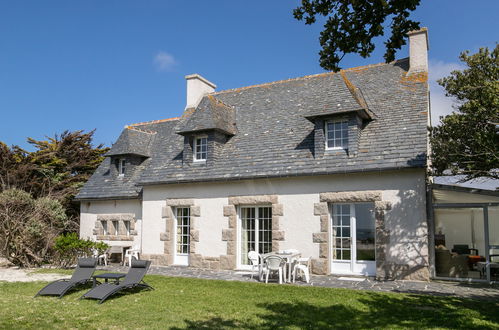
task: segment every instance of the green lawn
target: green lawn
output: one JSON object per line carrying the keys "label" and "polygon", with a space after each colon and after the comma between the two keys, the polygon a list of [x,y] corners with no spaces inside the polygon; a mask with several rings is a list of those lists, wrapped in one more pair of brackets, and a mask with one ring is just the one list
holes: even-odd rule
{"label": "green lawn", "polygon": [[277,328],[444,328],[457,328],[470,329],[499,328],[499,302],[495,302],[421,295],[382,293],[313,287],[206,280],[166,277],[154,275],[149,275],[144,279],[157,290],[152,291],[142,290],[134,294],[118,295],[100,305],[94,300],[78,300],[85,290],[74,292],[61,299],[46,297],[33,298],[34,294],[44,286],[45,282],[19,283],[0,282],[0,328],[166,328],[250,328],[254,329]]}

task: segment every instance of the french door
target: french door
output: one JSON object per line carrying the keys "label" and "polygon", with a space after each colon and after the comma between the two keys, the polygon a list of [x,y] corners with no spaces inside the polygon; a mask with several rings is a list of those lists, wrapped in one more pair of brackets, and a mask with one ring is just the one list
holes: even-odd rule
{"label": "french door", "polygon": [[238,249],[238,267],[243,269],[249,267],[248,252],[253,251],[262,254],[271,252],[272,248],[272,211],[271,207],[240,207],[239,212],[239,217],[238,236],[239,240]]}
{"label": "french door", "polygon": [[174,264],[179,265],[189,265],[190,241],[190,207],[176,207],[175,210],[175,239],[174,237],[175,247]]}
{"label": "french door", "polygon": [[331,215],[331,238],[330,242],[331,256],[331,272],[337,274],[357,274],[374,276],[376,271],[375,258],[375,228],[374,207],[374,203],[357,203],[353,204],[333,204],[330,209]]}

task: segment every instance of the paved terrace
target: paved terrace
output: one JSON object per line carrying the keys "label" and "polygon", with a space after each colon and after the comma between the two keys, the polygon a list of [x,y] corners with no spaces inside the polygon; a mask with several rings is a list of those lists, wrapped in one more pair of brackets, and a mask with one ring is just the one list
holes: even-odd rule
{"label": "paved terrace", "polygon": [[[309,284],[297,280],[296,284],[284,284],[288,285],[313,286],[324,287],[389,292],[398,292],[418,294],[425,294],[437,296],[452,296],[486,300],[494,300],[499,301],[499,285],[495,284],[491,285],[479,283],[474,283],[443,281],[432,281],[428,282],[416,281],[377,281],[372,278],[354,277],[324,276],[312,275],[311,280]],[[227,271],[223,270],[217,271],[177,266],[151,266],[147,274],[152,274],[176,277],[199,278],[201,279],[249,282],[258,282],[257,276],[250,277],[251,272],[237,271]],[[98,269],[125,273],[128,271],[128,267],[113,265],[99,266]]]}

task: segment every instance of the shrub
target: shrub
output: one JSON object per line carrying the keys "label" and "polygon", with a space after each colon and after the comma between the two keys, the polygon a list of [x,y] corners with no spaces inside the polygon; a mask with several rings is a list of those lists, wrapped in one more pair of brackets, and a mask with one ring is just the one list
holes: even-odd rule
{"label": "shrub", "polygon": [[96,242],[86,239],[80,239],[76,233],[70,233],[61,235],[56,238],[54,247],[57,252],[57,255],[54,261],[61,267],[68,267],[77,263],[77,257],[88,257],[93,255],[93,249],[97,250],[99,254],[104,253],[109,247],[109,245],[103,242]]}
{"label": "shrub", "polygon": [[15,189],[0,192],[0,254],[4,255],[9,261],[16,265],[23,267],[30,267],[37,266],[46,261],[48,261],[52,253],[52,248],[56,237],[69,228],[69,222],[63,206],[56,200],[46,197],[35,199],[28,193],[24,191]]}

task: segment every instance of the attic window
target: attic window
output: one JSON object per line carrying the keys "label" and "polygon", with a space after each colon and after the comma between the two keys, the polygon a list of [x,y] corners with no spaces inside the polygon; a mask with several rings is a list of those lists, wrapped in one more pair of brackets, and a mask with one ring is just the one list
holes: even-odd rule
{"label": "attic window", "polygon": [[126,169],[126,162],[125,158],[120,158],[118,162],[118,170],[119,176],[124,176]]}
{"label": "attic window", "polygon": [[196,138],[195,136],[193,150],[194,161],[206,161],[207,157],[207,137],[205,136],[197,136]]}
{"label": "attic window", "polygon": [[348,121],[344,120],[325,121],[326,148],[328,150],[348,149]]}

